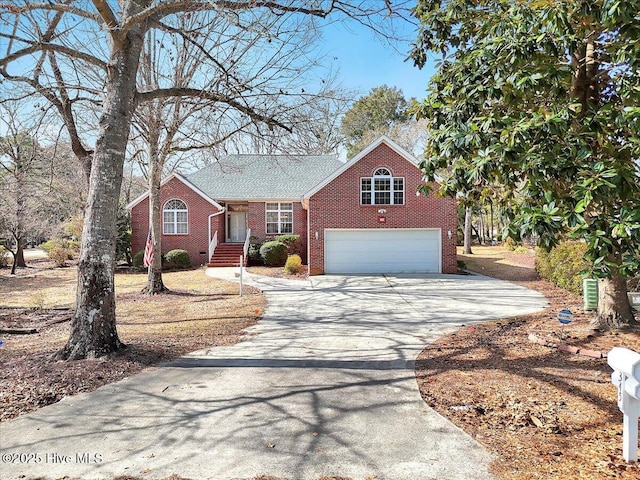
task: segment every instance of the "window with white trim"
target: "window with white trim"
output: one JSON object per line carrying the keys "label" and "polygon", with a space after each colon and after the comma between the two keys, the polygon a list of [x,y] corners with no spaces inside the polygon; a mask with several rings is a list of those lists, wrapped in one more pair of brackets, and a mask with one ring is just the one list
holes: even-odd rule
{"label": "window with white trim", "polygon": [[285,234],[293,232],[293,203],[289,202],[268,202],[266,205],[266,234]]}
{"label": "window with white trim", "polygon": [[188,234],[188,211],[186,203],[178,199],[173,199],[166,202],[163,209],[163,234]]}
{"label": "window with white trim", "polygon": [[386,168],[377,168],[372,177],[365,177],[361,178],[361,204],[366,205],[404,205],[404,177],[393,177],[390,171]]}

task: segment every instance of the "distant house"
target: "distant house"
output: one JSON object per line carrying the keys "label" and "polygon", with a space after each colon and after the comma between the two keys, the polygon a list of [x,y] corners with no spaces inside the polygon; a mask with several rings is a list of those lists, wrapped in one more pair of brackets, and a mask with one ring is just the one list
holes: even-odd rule
{"label": "distant house", "polygon": [[[162,209],[162,251],[180,248],[186,250],[195,264],[224,265],[238,263],[244,242],[250,235],[262,240],[282,234],[299,234],[304,241],[310,274],[343,273],[456,272],[456,200],[415,194],[424,181],[415,159],[390,139],[381,137],[346,164],[333,156],[265,155],[232,155],[191,175],[174,174],[163,180],[160,193]],[[132,221],[132,248],[135,253],[143,249],[148,230],[148,193],[129,203]]]}

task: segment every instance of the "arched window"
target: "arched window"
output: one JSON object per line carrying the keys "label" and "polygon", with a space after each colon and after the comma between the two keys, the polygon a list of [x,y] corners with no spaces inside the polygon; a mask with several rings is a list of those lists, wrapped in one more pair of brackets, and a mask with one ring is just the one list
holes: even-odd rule
{"label": "arched window", "polygon": [[178,199],[173,199],[166,202],[163,209],[163,234],[188,234],[188,212],[186,203]]}
{"label": "arched window", "polygon": [[379,168],[374,172],[373,176],[376,177],[389,177],[391,176],[391,172],[388,169],[384,168]]}
{"label": "arched window", "polygon": [[361,178],[361,204],[366,205],[400,205],[404,204],[404,177],[393,177],[391,172],[388,168],[380,167],[374,171],[372,177],[365,177]]}

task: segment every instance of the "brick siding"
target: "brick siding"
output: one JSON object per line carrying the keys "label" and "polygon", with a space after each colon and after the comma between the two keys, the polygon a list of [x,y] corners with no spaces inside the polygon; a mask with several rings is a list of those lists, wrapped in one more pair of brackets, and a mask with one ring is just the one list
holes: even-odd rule
{"label": "brick siding", "polygon": [[[187,203],[188,213],[188,234],[162,235],[161,240],[163,253],[176,248],[184,249],[188,252],[193,266],[208,263],[208,232],[207,223],[209,215],[215,213],[219,210],[178,179],[173,178],[161,187],[161,209],[169,199],[179,199]],[[144,249],[149,224],[148,215],[148,198],[146,198],[132,208],[131,212],[132,230],[132,250],[134,254]],[[251,234],[261,241],[276,235],[267,235],[265,220],[265,202],[249,202],[248,225],[251,230]],[[304,245],[303,260],[305,262],[306,252],[307,215],[300,202],[293,202],[293,233],[300,235]],[[226,239],[226,213],[212,218],[212,232],[218,229],[218,242],[223,243]],[[230,202],[236,204],[244,202]]]}
{"label": "brick siding", "polygon": [[[207,223],[209,215],[218,212],[217,208],[182,182],[174,177],[161,187],[161,209],[167,201],[173,199],[179,199],[186,203],[188,210],[188,234],[175,234],[169,235],[161,234],[161,249],[164,254],[173,249],[185,249],[189,254],[192,265],[200,265],[208,263],[208,228]],[[149,203],[147,197],[131,209],[132,236],[132,250],[134,255],[144,247],[149,226]],[[212,219],[212,232],[218,227],[218,236],[219,242],[224,242],[224,215],[220,215]]]}
{"label": "brick siding", "polygon": [[[324,274],[324,229],[329,228],[369,229],[418,228],[440,228],[442,239],[442,273],[457,273],[456,244],[456,229],[457,219],[456,200],[451,198],[437,198],[431,193],[428,197],[423,194],[416,196],[417,187],[423,183],[421,171],[383,142],[381,144],[323,188],[313,195],[309,201],[309,265],[310,275]],[[360,205],[360,178],[371,177],[378,167],[387,167],[394,177],[404,177],[405,205]],[[384,215],[386,222],[380,223],[378,210],[383,208],[387,211]],[[452,231],[452,239],[448,237],[447,231]]]}

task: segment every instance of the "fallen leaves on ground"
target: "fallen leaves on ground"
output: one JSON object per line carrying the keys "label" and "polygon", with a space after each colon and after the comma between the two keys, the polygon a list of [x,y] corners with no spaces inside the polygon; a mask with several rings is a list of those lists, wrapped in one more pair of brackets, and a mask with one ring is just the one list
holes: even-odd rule
{"label": "fallen leaves on ground", "polygon": [[[582,299],[537,278],[533,254],[516,254],[497,247],[474,247],[474,256],[460,256],[470,270],[519,283],[548,297],[549,308],[539,313],[463,327],[426,348],[417,361],[416,372],[421,394],[427,403],[476,439],[497,456],[491,470],[500,479],[566,478],[577,479],[640,479],[638,463],[626,464],[622,458],[622,416],[616,404],[616,389],[610,382],[611,370],[604,359],[573,355],[530,342],[527,337],[533,332],[541,337],[558,340],[562,337],[566,343],[588,349],[606,351],[617,345],[640,351],[640,337],[638,328],[615,332],[594,331],[590,325],[591,313],[582,312]],[[574,321],[563,329],[557,320],[557,311],[567,307],[574,312]]]}
{"label": "fallen leaves on ground", "polygon": [[53,269],[41,262],[37,268],[19,269],[17,276],[10,276],[7,269],[0,270],[0,293],[2,297],[0,308],[0,328],[35,328],[38,333],[28,335],[0,334],[0,405],[0,421],[5,421],[80,392],[87,392],[138,373],[144,369],[176,358],[186,353],[213,346],[234,344],[240,341],[246,328],[255,324],[265,306],[265,298],[258,290],[245,286],[244,297],[239,297],[237,284],[206,277],[203,270],[195,270],[164,273],[163,278],[170,291],[166,294],[148,296],[140,293],[146,281],[146,274],[116,274],[117,327],[120,338],[128,347],[106,359],[89,359],[80,361],[54,362],[51,357],[68,339],[71,314],[68,292],[70,285],[75,285],[75,268]]}

